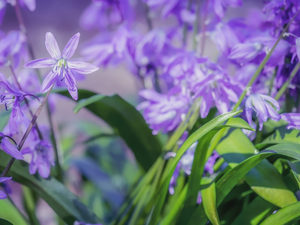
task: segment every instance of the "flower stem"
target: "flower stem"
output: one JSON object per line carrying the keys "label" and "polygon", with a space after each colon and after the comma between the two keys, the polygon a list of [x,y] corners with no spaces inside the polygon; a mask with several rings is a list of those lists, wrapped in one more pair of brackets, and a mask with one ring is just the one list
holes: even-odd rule
{"label": "flower stem", "polygon": [[[16,83],[17,83],[18,87],[22,92],[23,90],[18,80],[15,72],[11,64],[10,66],[9,66],[14,78]],[[32,118],[34,117],[34,115],[29,105],[29,103],[27,99],[25,97],[24,99],[30,113]],[[43,137],[41,132],[39,128],[37,123],[35,123],[35,126],[39,136],[40,140],[43,140]]]}
{"label": "flower stem", "polygon": [[[20,150],[21,150],[25,142],[33,127],[36,122],[36,121],[46,102],[53,87],[53,85],[50,90],[47,93],[44,100],[43,101],[37,110],[32,119],[26,131],[17,147],[19,151]],[[5,177],[9,171],[15,160],[15,158],[11,158],[11,159],[1,175],[1,177]]]}
{"label": "flower stem", "polygon": [[[53,121],[51,116],[50,105],[49,107],[49,102],[46,102],[46,110],[48,119],[50,126],[50,134],[53,147],[55,151],[56,158],[56,162],[55,162],[57,170],[57,176],[58,180],[62,182],[63,181],[62,170],[60,164],[58,149],[57,141],[55,137]],[[27,41],[28,49],[30,56],[33,59],[35,59],[35,57],[32,46],[31,45],[28,40],[27,31],[20,9],[18,1],[16,1],[15,7],[16,17],[17,17],[20,29],[26,37]],[[42,77],[39,70],[37,69],[36,69],[40,82],[42,82]]]}
{"label": "flower stem", "polygon": [[198,25],[199,20],[200,8],[200,0],[197,1],[196,12],[196,19],[194,23],[193,32],[193,50],[196,51],[197,51],[197,41],[198,27],[199,23]]}
{"label": "flower stem", "polygon": [[288,79],[283,85],[277,93],[275,97],[276,100],[279,100],[280,98],[284,93],[293,79],[297,73],[300,67],[300,62],[298,62],[298,63],[294,68],[291,73]]}
{"label": "flower stem", "polygon": [[251,87],[256,80],[259,75],[270,58],[272,54],[282,38],[284,37],[284,32],[285,34],[291,24],[299,13],[300,11],[300,10],[299,10],[290,21],[284,29],[274,45],[268,54],[267,53],[263,60],[260,64],[258,68],[247,85],[240,97],[238,101],[235,105],[233,109],[233,111],[237,110],[246,95],[247,90]]}
{"label": "flower stem", "polygon": [[[188,23],[184,22],[183,26],[183,30],[182,43],[183,47],[187,46],[186,45],[187,40],[188,28]],[[192,5],[192,0],[189,0],[188,3],[187,10],[190,10]]]}

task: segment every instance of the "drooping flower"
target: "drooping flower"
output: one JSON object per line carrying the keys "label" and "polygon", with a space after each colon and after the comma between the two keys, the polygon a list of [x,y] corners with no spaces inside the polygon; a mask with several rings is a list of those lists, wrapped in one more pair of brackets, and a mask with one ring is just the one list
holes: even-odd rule
{"label": "drooping flower", "polygon": [[85,59],[89,61],[93,61],[94,64],[98,66],[106,66],[110,64],[114,65],[120,62],[125,59],[128,55],[128,48],[129,43],[134,36],[132,32],[130,32],[128,28],[124,26],[120,26],[113,37],[111,41],[107,43],[96,44],[92,44],[84,48],[81,53],[85,58]]}
{"label": "drooping flower", "polygon": [[35,141],[29,147],[22,150],[21,151],[24,156],[28,155],[31,156],[30,162],[29,169],[30,174],[34,174],[38,171],[42,178],[48,178],[50,174],[51,166],[55,165],[54,164],[54,159],[52,146],[46,141]]}
{"label": "drooping flower", "polygon": [[266,122],[268,118],[270,118],[274,120],[279,121],[281,118],[277,111],[279,111],[280,107],[277,101],[271,97],[266,95],[258,94],[253,94],[248,97],[246,101],[245,106],[246,117],[250,126],[253,122],[252,121],[252,110],[254,110],[259,121],[259,130],[262,130],[263,126],[263,122]]}
{"label": "drooping flower", "polygon": [[44,93],[50,90],[50,89],[57,80],[57,79],[64,80],[70,94],[74,100],[78,100],[78,95],[75,77],[74,76],[75,71],[80,74],[89,74],[94,72],[99,69],[95,66],[88,63],[77,61],[71,61],[70,59],[74,54],[77,48],[79,42],[80,34],[78,33],[73,36],[69,41],[65,47],[62,53],[62,55],[55,38],[51,32],[47,32],[46,35],[46,39],[45,43],[47,51],[48,51],[52,58],[47,58],[37,59],[30,62],[25,65],[25,67],[30,68],[38,68],[53,67],[52,71],[48,74],[43,82],[41,89],[41,92]]}
{"label": "drooping flower", "polygon": [[10,138],[11,137],[4,135],[1,131],[0,133],[0,145],[3,151],[10,155],[14,158],[20,160],[24,159],[23,155],[20,152],[17,148],[15,144],[14,146],[8,139],[14,140]]}
{"label": "drooping flower", "polygon": [[296,129],[300,130],[300,113],[283,113],[285,114],[281,114],[281,119],[282,119],[288,122],[287,129]]}
{"label": "drooping flower", "polygon": [[[0,183],[7,181],[12,179],[12,177],[1,177],[0,179]],[[0,191],[0,199],[6,199],[7,197],[6,193],[2,191]]]}
{"label": "drooping flower", "polygon": [[190,106],[189,105],[190,98],[186,95],[181,94],[173,95],[168,95],[160,94],[153,90],[143,90],[139,93],[141,97],[145,98],[146,101],[140,103],[137,107],[138,110],[144,110],[143,114],[146,121],[150,126],[153,131],[153,134],[158,134],[159,130],[165,133],[174,129],[181,122],[183,118],[186,114]]}
{"label": "drooping flower", "polygon": [[132,22],[134,13],[130,4],[130,1],[126,0],[119,1],[111,0],[92,0],[92,2],[84,11],[80,19],[80,24],[83,29],[89,30],[97,28],[101,29],[112,25],[116,25],[126,21],[129,25]]}

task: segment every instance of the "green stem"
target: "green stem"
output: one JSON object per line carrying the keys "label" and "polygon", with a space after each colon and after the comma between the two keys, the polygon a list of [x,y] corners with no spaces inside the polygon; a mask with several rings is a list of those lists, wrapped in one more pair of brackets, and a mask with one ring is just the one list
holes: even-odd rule
{"label": "green stem", "polygon": [[[46,107],[47,116],[49,121],[50,127],[50,134],[53,147],[55,151],[56,158],[57,178],[62,182],[63,182],[63,178],[62,171],[60,164],[59,156],[56,138],[55,137],[53,122],[51,115],[50,107],[49,102],[47,102]],[[33,61],[35,58],[35,56],[32,47],[29,42],[28,40],[27,31],[22,14],[21,13],[18,1],[16,1],[15,5],[15,9],[16,17],[17,17],[20,29],[25,36],[26,36],[29,54]],[[42,77],[38,69],[36,69],[40,82],[42,82]]]}
{"label": "green stem", "polygon": [[247,85],[240,97],[238,101],[235,105],[233,109],[233,111],[237,110],[240,105],[242,102],[246,94],[248,89],[251,88],[251,87],[256,80],[259,75],[270,58],[272,54],[282,38],[284,37],[284,35],[293,21],[299,13],[300,11],[300,9],[294,16],[284,29],[274,45],[270,51],[270,52],[267,53],[263,60],[260,64],[258,68]]}
{"label": "green stem", "polygon": [[275,69],[271,79],[270,82],[269,90],[269,94],[270,96],[274,85],[274,81],[277,74],[278,68],[277,66],[276,69]]}
{"label": "green stem", "polygon": [[299,63],[295,66],[288,79],[283,85],[277,93],[275,97],[276,100],[279,100],[280,98],[284,93],[297,73],[300,67],[300,62],[297,62]]}
{"label": "green stem", "polygon": [[205,37],[206,27],[206,23],[208,10],[208,6],[209,0],[206,0],[205,5],[205,9],[203,21],[202,25],[202,29],[201,44],[201,49],[200,53],[202,57],[204,55],[205,45],[206,38]]}
{"label": "green stem", "polygon": [[[183,27],[183,37],[182,41],[184,47],[185,46],[187,41],[188,25],[186,22],[184,22]],[[187,10],[190,10],[192,5],[192,0],[189,0],[188,3]]]}

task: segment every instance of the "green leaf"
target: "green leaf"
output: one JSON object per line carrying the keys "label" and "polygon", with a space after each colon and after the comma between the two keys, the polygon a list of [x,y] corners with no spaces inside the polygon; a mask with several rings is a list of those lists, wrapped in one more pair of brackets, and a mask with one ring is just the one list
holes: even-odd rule
{"label": "green leaf", "polygon": [[[76,113],[83,108],[85,108],[103,120],[113,128],[117,134],[119,134],[124,140],[128,146],[133,152],[137,160],[146,172],[160,155],[162,147],[157,137],[154,136],[142,116],[132,105],[128,103],[118,95],[106,96],[96,94],[96,93],[80,89],[78,92],[80,100],[74,108],[74,112]],[[62,90],[56,92],[71,98],[68,91],[60,91]]]}
{"label": "green leaf", "polygon": [[275,144],[284,143],[293,143],[300,144],[300,130],[286,129],[286,126],[282,126],[282,127],[277,128],[275,132],[263,141],[263,143],[277,143]]}
{"label": "green leaf", "polygon": [[[219,217],[218,215],[216,203],[216,195],[215,182],[212,182],[208,187],[202,190],[201,191],[202,200],[203,204],[204,210],[208,218],[213,225],[220,225]],[[210,183],[211,181],[212,180],[208,178],[204,178],[202,179],[208,182],[206,183]]]}
{"label": "green leaf", "polygon": [[238,118],[232,118],[229,120],[228,121],[225,125],[219,126],[222,127],[232,127],[237,128],[250,130],[254,131],[256,130],[252,128],[246,121],[242,119],[237,117]]}
{"label": "green leaf", "polygon": [[[217,206],[219,206],[224,199],[237,183],[254,167],[269,156],[277,154],[290,157],[300,161],[300,145],[296,144],[279,144],[273,146],[266,150],[256,155],[254,155],[248,158],[234,167],[225,174],[222,178],[217,181],[216,186]],[[187,224],[190,225],[198,225],[205,224],[208,220],[204,212],[202,203],[193,214]],[[279,196],[274,196],[275,199]]]}
{"label": "green leaf", "polygon": [[236,218],[232,224],[232,225],[236,225],[247,224],[256,225],[260,224],[262,220],[274,212],[277,208],[277,207],[261,198],[262,197],[257,196],[247,207],[243,209],[242,213],[239,214]]}
{"label": "green leaf", "polygon": [[179,161],[182,156],[190,146],[201,138],[210,131],[212,130],[219,125],[220,125],[230,118],[240,113],[242,111],[236,111],[232,112],[226,113],[217,117],[205,124],[188,137],[188,138],[183,144],[178,151],[172,163],[171,169],[168,174],[167,179],[162,181],[163,182],[164,182],[160,193],[157,199],[157,200],[150,222],[150,224],[156,225],[158,221],[160,214],[162,210],[165,199],[167,193],[170,180],[174,172]]}
{"label": "green leaf", "polygon": [[[14,181],[26,186],[38,194],[41,198],[45,200],[52,209],[69,225],[73,225],[74,221],[82,221],[88,223],[100,223],[101,221],[72,193],[62,184],[52,177],[45,179],[42,178],[38,175],[30,175],[28,171],[29,171],[28,164],[22,161],[15,161],[8,174],[8,176],[12,176]],[[0,153],[0,171],[3,172],[11,157],[2,151]]]}
{"label": "green leaf", "polygon": [[[290,191],[283,180],[283,178],[274,166],[266,160],[264,160],[250,171],[244,178],[253,191],[266,200],[279,207],[284,207],[297,201],[295,196],[292,191]],[[251,141],[239,130],[234,130],[217,146],[217,150],[231,167],[235,166],[238,162],[239,163],[243,161],[252,155],[254,155],[257,151]]]}
{"label": "green leaf", "polygon": [[273,214],[266,219],[260,224],[263,225],[267,225],[282,224],[286,224],[300,217],[300,202],[297,202],[293,204],[283,208],[279,210],[274,214]]}
{"label": "green leaf", "polygon": [[6,125],[9,119],[10,113],[9,111],[2,111],[0,114],[0,119],[1,117],[0,122],[0,130],[2,131]]}
{"label": "green leaf", "polygon": [[12,223],[4,219],[1,219],[0,217],[0,225],[14,225]]}
{"label": "green leaf", "polygon": [[188,189],[184,204],[184,207],[177,222],[177,224],[185,224],[185,223],[188,217],[189,219],[191,215],[196,208],[197,206],[197,200],[199,189],[199,185],[200,185],[204,170],[204,168],[206,161],[206,156],[209,145],[212,139],[216,133],[217,131],[214,130],[209,132],[200,139],[196,148],[190,176],[189,177],[187,187],[188,185]]}

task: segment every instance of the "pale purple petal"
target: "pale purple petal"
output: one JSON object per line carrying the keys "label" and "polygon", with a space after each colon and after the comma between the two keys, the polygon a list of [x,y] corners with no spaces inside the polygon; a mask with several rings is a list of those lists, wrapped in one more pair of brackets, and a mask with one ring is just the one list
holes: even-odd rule
{"label": "pale purple petal", "polygon": [[26,6],[27,6],[30,11],[34,11],[36,7],[36,1],[34,0],[22,0]]}
{"label": "pale purple petal", "polygon": [[265,104],[266,107],[268,112],[269,117],[274,120],[278,121],[282,118],[281,117],[270,104]]}
{"label": "pale purple petal", "polygon": [[265,95],[260,94],[262,95],[260,95],[261,98],[270,102],[274,105],[278,112],[280,109],[280,107],[278,102],[273,98],[269,96]]}
{"label": "pale purple petal", "polygon": [[61,58],[61,53],[57,42],[54,36],[51,32],[47,32],[46,35],[45,45],[48,52],[51,56],[53,58],[57,60]]}
{"label": "pale purple petal", "polygon": [[0,191],[0,199],[6,199],[7,197],[7,195],[2,191]]}
{"label": "pale purple petal", "polygon": [[50,165],[47,165],[43,163],[41,163],[38,167],[38,171],[41,176],[41,177],[46,178],[48,178],[50,174]]}
{"label": "pale purple petal", "polygon": [[257,116],[262,119],[262,121],[266,122],[268,118],[267,110],[265,106],[265,104],[261,98],[257,95],[251,95],[253,96],[252,101],[253,101]]}
{"label": "pale purple petal", "polygon": [[80,37],[80,33],[78,33],[74,35],[69,41],[65,47],[63,51],[62,56],[63,58],[67,59],[71,58],[74,54],[78,46],[79,41]]}
{"label": "pale purple petal", "polygon": [[1,26],[5,13],[6,7],[6,3],[0,3],[4,5],[2,6],[0,6],[1,7],[0,10],[0,24]]}
{"label": "pale purple petal", "polygon": [[53,67],[55,65],[56,61],[55,59],[51,58],[40,58],[42,59],[38,59],[31,61],[24,65],[24,67],[29,68],[40,68]]}
{"label": "pale purple petal", "polygon": [[4,182],[8,180],[11,180],[13,178],[11,177],[1,177],[0,179],[0,183]]}
{"label": "pale purple petal", "polygon": [[74,71],[81,74],[89,74],[94,72],[98,70],[99,68],[89,63],[82,62],[78,61],[68,61],[68,65],[72,70],[73,71]]}
{"label": "pale purple petal", "polygon": [[3,149],[6,153],[10,155],[14,158],[20,160],[24,159],[23,155],[20,152],[16,147],[16,146],[12,144],[12,143],[5,138],[3,138],[2,141],[1,145]]}
{"label": "pale purple petal", "polygon": [[35,174],[38,168],[36,164],[33,162],[31,162],[29,166],[29,172],[31,175]]}
{"label": "pale purple petal", "polygon": [[52,86],[56,81],[58,77],[58,74],[57,73],[53,73],[52,70],[46,77],[43,82],[41,88],[41,93],[45,93],[45,92],[49,91]]}
{"label": "pale purple petal", "polygon": [[247,120],[250,125],[252,124],[252,100],[251,96],[247,98],[245,105],[246,116]]}
{"label": "pale purple petal", "polygon": [[76,82],[75,78],[71,71],[68,71],[66,74],[65,79],[65,83],[68,88],[68,90],[73,99],[76,100],[78,99],[78,93],[77,89]]}

